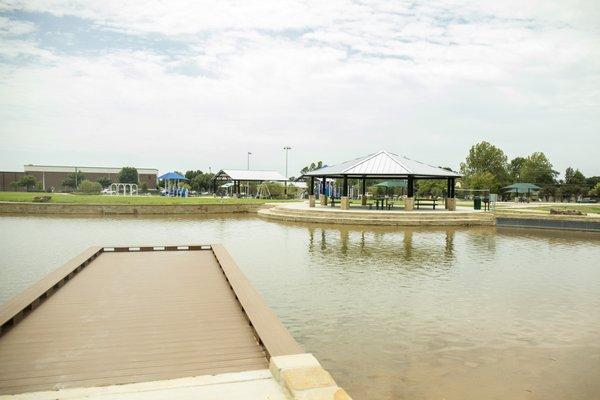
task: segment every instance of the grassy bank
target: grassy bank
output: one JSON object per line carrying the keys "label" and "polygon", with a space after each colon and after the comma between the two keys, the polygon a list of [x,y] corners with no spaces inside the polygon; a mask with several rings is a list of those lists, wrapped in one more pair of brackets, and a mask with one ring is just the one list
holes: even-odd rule
{"label": "grassy bank", "polygon": [[[263,204],[267,202],[280,202],[284,200],[232,198],[206,197],[190,197],[186,198],[153,196],[122,196],[100,195],[84,195],[55,193],[51,195],[50,203],[93,204],[116,204],[139,205],[164,205],[187,204]],[[17,202],[32,202],[34,197],[46,195],[45,193],[9,192],[0,192],[0,201]]]}

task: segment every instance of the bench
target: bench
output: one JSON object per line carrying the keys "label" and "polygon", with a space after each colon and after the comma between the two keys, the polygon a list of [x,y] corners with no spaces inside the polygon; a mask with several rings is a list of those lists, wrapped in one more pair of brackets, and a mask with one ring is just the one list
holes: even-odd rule
{"label": "bench", "polygon": [[437,203],[435,199],[417,199],[419,198],[415,199],[415,205],[417,209],[419,209],[421,205],[426,206],[432,206],[433,210],[435,210],[436,206]]}

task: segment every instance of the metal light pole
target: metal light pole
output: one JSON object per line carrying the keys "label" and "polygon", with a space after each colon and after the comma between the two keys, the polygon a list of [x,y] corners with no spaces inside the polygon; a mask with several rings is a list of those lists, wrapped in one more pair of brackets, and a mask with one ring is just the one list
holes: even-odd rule
{"label": "metal light pole", "polygon": [[285,169],[285,177],[286,179],[284,189],[284,193],[287,197],[287,189],[288,171],[288,151],[292,148],[288,146],[286,146],[285,148],[284,146],[285,154],[285,164],[286,162]]}
{"label": "metal light pole", "polygon": [[[250,163],[250,155],[252,155],[252,153],[251,152],[247,152],[247,170],[251,170],[249,169]],[[247,195],[248,197],[250,190],[250,184],[248,180],[247,185],[246,197]]]}

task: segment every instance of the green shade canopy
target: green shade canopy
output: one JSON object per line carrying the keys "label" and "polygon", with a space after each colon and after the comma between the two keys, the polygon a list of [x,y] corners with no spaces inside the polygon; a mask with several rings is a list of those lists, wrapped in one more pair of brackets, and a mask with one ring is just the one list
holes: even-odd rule
{"label": "green shade canopy", "polygon": [[381,187],[392,188],[399,188],[397,187],[406,188],[407,186],[407,181],[405,180],[389,180],[376,184],[375,186]]}
{"label": "green shade canopy", "polygon": [[521,193],[526,193],[533,190],[539,190],[542,188],[532,183],[515,183],[513,184],[502,188],[503,190],[512,192]]}

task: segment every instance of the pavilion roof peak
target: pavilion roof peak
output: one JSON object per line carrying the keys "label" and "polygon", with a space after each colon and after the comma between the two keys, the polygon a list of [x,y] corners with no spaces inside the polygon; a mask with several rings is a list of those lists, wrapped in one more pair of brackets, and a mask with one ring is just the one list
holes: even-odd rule
{"label": "pavilion roof peak", "polygon": [[338,164],[333,166],[327,166],[317,170],[311,171],[305,174],[307,176],[367,176],[406,177],[410,175],[417,177],[460,177],[460,173],[433,166],[384,150],[381,150],[374,153]]}

